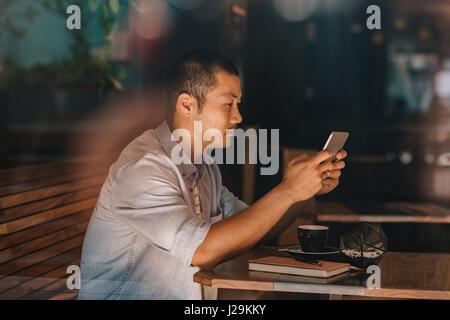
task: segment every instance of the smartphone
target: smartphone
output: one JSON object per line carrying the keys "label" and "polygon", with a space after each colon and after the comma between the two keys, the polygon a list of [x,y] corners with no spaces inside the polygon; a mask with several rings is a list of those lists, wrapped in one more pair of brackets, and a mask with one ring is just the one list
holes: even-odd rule
{"label": "smartphone", "polygon": [[336,160],[336,155],[343,147],[350,133],[346,132],[342,132],[332,131],[323,149],[332,152],[333,156],[327,160],[325,161],[331,160],[332,162]]}

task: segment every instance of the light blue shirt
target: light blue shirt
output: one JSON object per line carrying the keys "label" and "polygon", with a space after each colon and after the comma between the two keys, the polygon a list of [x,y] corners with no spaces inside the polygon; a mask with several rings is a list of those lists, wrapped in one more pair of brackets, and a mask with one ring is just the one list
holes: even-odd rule
{"label": "light blue shirt", "polygon": [[193,275],[200,269],[191,265],[194,252],[204,239],[211,225],[249,207],[223,187],[219,169],[216,164],[175,164],[170,157],[172,149],[178,142],[171,140],[172,135],[166,120],[158,128],[147,131],[130,143],[121,153],[118,159],[110,168],[89,223],[83,245],[81,263],[81,286],[78,299],[201,299],[201,289],[199,284],[193,282]]}

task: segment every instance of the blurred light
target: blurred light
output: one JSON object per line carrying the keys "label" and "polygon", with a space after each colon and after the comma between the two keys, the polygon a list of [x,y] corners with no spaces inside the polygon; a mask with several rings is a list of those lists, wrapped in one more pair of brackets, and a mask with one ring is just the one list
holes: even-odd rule
{"label": "blurred light", "polygon": [[375,32],[372,36],[372,42],[376,45],[381,45],[383,43],[384,39],[384,35],[380,32]]}
{"label": "blurred light", "polygon": [[430,39],[431,37],[431,33],[429,29],[423,28],[421,30],[420,28],[418,35],[420,40],[425,41]]}
{"label": "blurred light", "polygon": [[290,21],[300,21],[305,20],[313,14],[317,8],[318,4],[318,0],[273,0],[273,4],[276,10],[281,16]]}
{"label": "blurred light", "polygon": [[352,24],[350,27],[351,32],[357,34],[361,33],[362,31],[362,25],[360,24]]}
{"label": "blurred light", "polygon": [[402,18],[396,18],[394,22],[394,26],[396,30],[404,30],[406,27],[406,20]]}
{"label": "blurred light", "polygon": [[[199,7],[200,4],[206,0],[169,0],[170,3],[174,6],[180,9],[185,10],[191,10],[196,8]],[[210,0],[207,2],[220,2],[222,1],[214,0]]]}
{"label": "blurred light", "polygon": [[406,151],[402,151],[404,152],[400,152],[399,157],[400,161],[404,164],[409,164],[412,160],[413,158],[411,153]]}
{"label": "blurred light", "polygon": [[232,5],[232,12],[237,15],[243,17],[245,17],[247,14],[247,10],[238,5]]}
{"label": "blurred light", "polygon": [[415,55],[411,55],[411,67],[416,70],[420,70],[426,68],[427,64],[427,58],[425,55],[417,54],[413,54]]}
{"label": "blurred light", "polygon": [[441,71],[436,74],[436,76],[435,83],[437,96],[442,99],[450,99],[450,69],[448,70]]}
{"label": "blurred light", "polygon": [[438,166],[450,166],[450,153],[444,153],[439,156],[436,162]]}
{"label": "blurred light", "polygon": [[134,4],[135,12],[130,22],[138,36],[148,40],[159,38],[165,34],[169,26],[170,22],[168,15],[168,5],[166,1],[162,0],[139,0]]}

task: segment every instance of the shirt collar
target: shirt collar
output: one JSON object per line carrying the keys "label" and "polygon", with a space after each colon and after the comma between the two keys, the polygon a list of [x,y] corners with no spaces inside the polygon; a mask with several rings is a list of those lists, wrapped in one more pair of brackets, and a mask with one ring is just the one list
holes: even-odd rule
{"label": "shirt collar", "polygon": [[[178,143],[173,136],[166,120],[164,120],[155,130],[156,133],[160,142],[168,156],[170,157],[172,153],[172,150]],[[190,160],[189,163],[185,163],[177,164],[177,166],[180,170],[183,176],[186,178],[194,174],[202,176],[206,173],[205,163],[199,164],[193,164]]]}

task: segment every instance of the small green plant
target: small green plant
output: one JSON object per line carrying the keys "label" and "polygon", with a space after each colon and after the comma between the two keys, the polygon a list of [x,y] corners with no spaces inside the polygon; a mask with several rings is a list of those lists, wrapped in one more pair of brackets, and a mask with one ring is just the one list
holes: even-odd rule
{"label": "small green plant", "polygon": [[[125,72],[123,68],[115,65],[108,59],[108,55],[114,33],[118,30],[121,11],[124,7],[119,0],[36,0],[35,4],[39,4],[42,8],[67,17],[66,8],[72,4],[80,5],[83,9],[83,14],[87,16],[101,10],[105,41],[103,50],[106,54],[101,57],[91,55],[91,47],[84,37],[82,30],[70,31],[74,41],[71,49],[72,57],[66,61],[42,65],[36,65],[26,68],[6,58],[3,64],[3,70],[0,74],[0,88],[22,88],[43,90],[48,89],[78,89],[95,90],[100,95],[109,90],[122,90],[121,82],[125,76]],[[13,3],[9,0],[0,0],[0,4],[4,4],[0,9],[0,18],[5,15],[5,9]],[[16,37],[22,37],[27,29],[19,30],[4,27]],[[20,31],[15,33],[11,31]]]}

